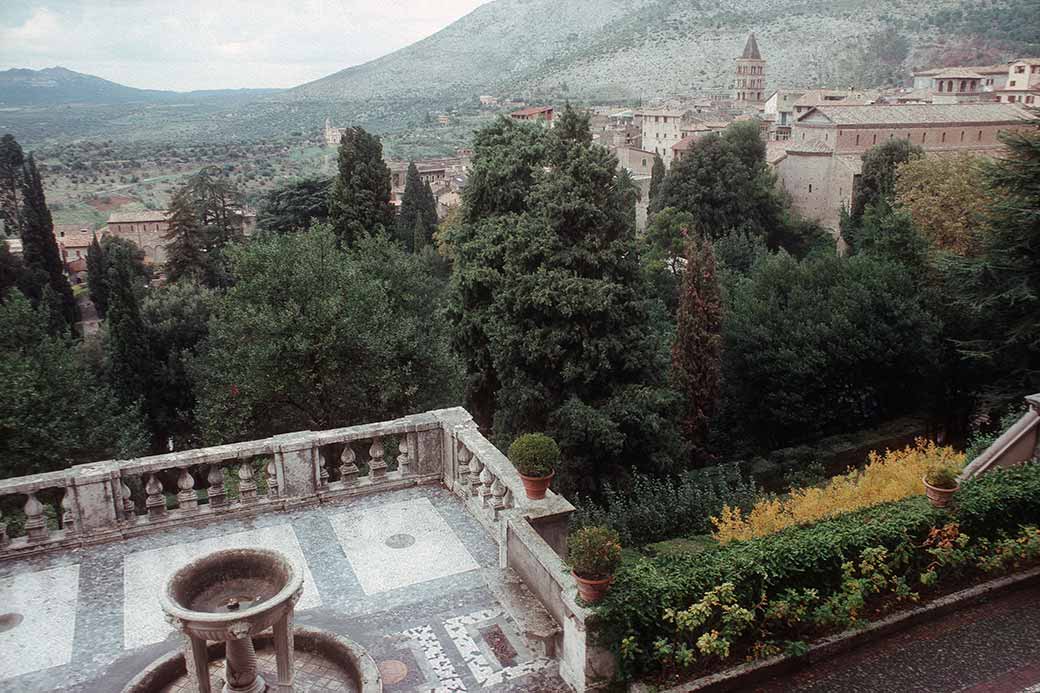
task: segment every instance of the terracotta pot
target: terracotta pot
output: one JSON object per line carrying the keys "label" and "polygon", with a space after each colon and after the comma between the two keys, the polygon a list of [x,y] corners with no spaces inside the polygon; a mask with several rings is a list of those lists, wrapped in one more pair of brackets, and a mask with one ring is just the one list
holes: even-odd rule
{"label": "terracotta pot", "polygon": [[544,499],[546,492],[549,487],[551,481],[555,475],[555,470],[548,475],[543,477],[531,477],[520,474],[527,498],[534,500]]}
{"label": "terracotta pot", "polygon": [[932,506],[937,508],[946,507],[950,501],[953,495],[959,488],[959,483],[955,488],[950,489],[935,487],[929,484],[926,480],[922,479],[924,484],[927,497]]}
{"label": "terracotta pot", "polygon": [[578,592],[579,596],[587,603],[595,603],[601,600],[609,590],[614,578],[610,576],[604,579],[594,580],[590,580],[582,577],[572,571],[572,574],[577,582]]}

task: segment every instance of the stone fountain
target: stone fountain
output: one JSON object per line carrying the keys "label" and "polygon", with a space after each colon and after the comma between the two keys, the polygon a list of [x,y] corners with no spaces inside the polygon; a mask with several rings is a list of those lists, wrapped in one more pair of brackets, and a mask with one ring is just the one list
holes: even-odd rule
{"label": "stone fountain", "polygon": [[[184,657],[189,677],[194,679],[199,693],[212,693],[209,672],[208,642],[226,642],[225,693],[292,693],[294,673],[293,614],[303,588],[303,572],[281,553],[271,549],[223,549],[195,559],[177,571],[169,578],[159,598],[167,620],[185,636]],[[253,637],[272,627],[277,666],[277,682],[267,682],[259,672]]]}

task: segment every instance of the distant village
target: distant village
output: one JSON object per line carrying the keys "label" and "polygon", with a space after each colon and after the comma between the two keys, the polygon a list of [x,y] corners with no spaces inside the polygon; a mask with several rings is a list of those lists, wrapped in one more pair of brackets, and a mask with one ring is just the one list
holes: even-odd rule
{"label": "distant village", "polygon": [[[912,86],[869,90],[853,87],[824,89],[768,88],[768,61],[752,32],[733,67],[732,91],[672,98],[629,110],[595,106],[588,110],[594,141],[611,151],[641,189],[636,218],[639,231],[646,229],[651,171],[658,156],[667,168],[681,159],[697,141],[738,121],[757,121],[767,145],[767,160],[792,202],[793,210],[837,234],[842,208],[850,208],[865,151],[886,140],[903,137],[932,155],[959,153],[994,156],[1001,150],[998,133],[1013,128],[1036,128],[1036,109],[1040,104],[1040,58],[1015,59],[1004,64],[939,68],[914,72]],[[78,224],[57,224],[54,233],[73,284],[85,281],[87,250],[95,234],[129,239],[143,251],[146,263],[160,266],[165,259],[167,210],[113,212],[102,230]],[[460,202],[473,152],[460,148],[455,156],[415,161],[423,183],[430,183],[441,219]],[[507,110],[511,119],[553,126],[555,109],[552,105],[531,105],[486,95],[479,97],[483,109]],[[410,161],[386,160],[391,173],[393,204],[400,205]],[[344,130],[326,119],[322,138],[326,146],[338,147]],[[255,228],[256,214],[246,210],[244,221],[247,236]],[[436,118],[440,125],[450,124],[450,116],[443,113]],[[19,240],[7,239],[16,254]]]}

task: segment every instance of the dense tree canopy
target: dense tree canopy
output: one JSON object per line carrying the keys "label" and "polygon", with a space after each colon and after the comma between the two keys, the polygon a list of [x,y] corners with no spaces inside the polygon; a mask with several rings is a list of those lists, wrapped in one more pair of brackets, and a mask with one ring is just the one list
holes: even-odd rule
{"label": "dense tree canopy", "polygon": [[144,262],[145,256],[143,251],[130,240],[109,235],[99,242],[95,235],[88,250],[87,263],[88,274],[87,281],[90,297],[102,319],[106,317],[111,293],[109,269],[116,263],[127,263],[126,267],[132,275],[132,281],[135,286],[141,287],[151,279],[150,272]]}
{"label": "dense tree canopy", "polygon": [[419,257],[407,254],[386,236],[359,237],[351,250],[338,247],[337,239],[327,227],[317,227],[309,232],[260,240],[232,252],[234,284],[214,305],[206,348],[191,370],[198,400],[197,413],[202,434],[211,443],[306,429],[321,429],[387,419],[456,402],[454,380],[456,373],[447,340],[447,325],[440,314],[439,298],[442,293]]}
{"label": "dense tree canopy", "polygon": [[71,288],[64,272],[64,265],[54,234],[51,212],[47,205],[42,181],[34,159],[30,153],[23,167],[22,192],[21,234],[23,247],[23,262],[30,275],[28,296],[36,306],[44,306],[49,314],[52,331],[69,331],[76,320],[76,307]]}
{"label": "dense tree canopy", "polygon": [[667,344],[661,304],[651,298],[641,273],[635,245],[631,190],[617,172],[616,159],[581,134],[588,120],[573,112],[565,127],[551,132],[501,121],[477,134],[473,175],[465,191],[466,220],[454,234],[455,336],[469,375],[468,400],[478,416],[492,420],[496,437],[503,443],[522,432],[547,431],[564,450],[563,487],[594,487],[619,466],[635,465],[663,471],[681,462],[681,445],[674,426],[675,393],[667,385]]}
{"label": "dense tree canopy", "polygon": [[257,227],[264,231],[282,233],[304,231],[308,229],[314,224],[327,222],[329,215],[329,201],[332,184],[332,180],[321,178],[306,178],[288,182],[266,193],[258,211],[257,220]]}
{"label": "dense tree canopy", "polygon": [[25,475],[65,468],[74,464],[141,454],[146,450],[146,435],[137,410],[123,406],[107,387],[98,380],[69,337],[47,334],[47,315],[33,308],[21,292],[13,291],[0,304],[0,380],[3,384],[3,395],[0,399],[0,477]]}
{"label": "dense tree canopy", "polygon": [[24,152],[14,137],[8,133],[0,137],[0,225],[6,234],[12,236],[19,236],[21,227],[21,186],[23,167],[25,161]]}
{"label": "dense tree canopy", "polygon": [[397,237],[410,252],[418,252],[424,247],[432,243],[433,233],[436,228],[436,205],[430,185],[422,183],[417,166],[412,162],[408,167],[405,187],[397,220]]}
{"label": "dense tree canopy", "polygon": [[329,206],[329,219],[334,230],[341,243],[350,246],[366,235],[393,231],[395,214],[391,201],[391,174],[383,159],[382,145],[378,137],[359,127],[344,130],[338,154],[338,173],[333,183]]}
{"label": "dense tree canopy", "polygon": [[244,201],[241,193],[221,170],[210,166],[191,176],[173,196],[170,207],[169,229],[165,237],[168,242],[166,269],[168,280],[174,282],[185,278],[210,287],[226,286],[229,280],[229,270],[225,250],[232,244],[243,239],[243,213]]}
{"label": "dense tree canopy", "polygon": [[861,174],[854,192],[851,210],[851,221],[857,225],[866,208],[883,198],[892,199],[895,189],[898,170],[901,164],[924,157],[922,149],[904,139],[892,139],[872,148],[863,154]]}
{"label": "dense tree canopy", "polygon": [[800,262],[783,253],[759,259],[747,276],[735,275],[725,294],[723,377],[726,392],[728,433],[740,432],[764,445],[781,446],[849,426],[859,427],[913,410],[920,404],[934,374],[931,362],[939,327],[937,320],[925,307],[912,274],[899,264],[868,256],[811,258]]}

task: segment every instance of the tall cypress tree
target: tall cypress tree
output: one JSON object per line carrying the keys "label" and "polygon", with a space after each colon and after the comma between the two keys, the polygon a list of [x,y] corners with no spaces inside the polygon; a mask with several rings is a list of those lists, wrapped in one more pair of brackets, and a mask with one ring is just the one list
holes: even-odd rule
{"label": "tall cypress tree", "polygon": [[225,286],[231,281],[224,251],[227,246],[241,240],[243,236],[242,208],[244,204],[242,195],[216,167],[207,167],[189,178],[173,197],[170,208],[169,229],[165,237],[168,242],[166,269],[169,281],[176,281],[185,277],[209,287]]}
{"label": "tall cypress tree", "polygon": [[108,304],[108,289],[106,273],[107,269],[107,264],[104,251],[95,233],[89,247],[86,261],[87,269],[87,282],[90,297],[100,317],[104,318]]}
{"label": "tall cypress tree", "polygon": [[431,183],[427,182],[424,187],[424,193],[423,197],[424,203],[424,221],[427,232],[427,240],[432,240],[432,236],[438,225],[437,200],[432,190]]}
{"label": "tall cypress tree", "polygon": [[36,305],[44,304],[54,317],[55,325],[63,323],[67,330],[76,320],[75,301],[68,281],[64,274],[63,264],[53,230],[53,220],[46,202],[42,181],[31,153],[23,166],[22,195],[22,225],[23,259],[28,270],[33,273],[35,286],[30,297]]}
{"label": "tall cypress tree", "polygon": [[148,394],[152,368],[147,332],[140,313],[140,276],[135,267],[131,249],[123,245],[110,247],[106,280],[109,294],[107,317],[108,332],[105,347],[107,376],[112,389],[125,405],[143,404]]}
{"label": "tall cypress tree", "polygon": [[0,140],[0,220],[4,229],[8,235],[20,235],[21,222],[20,193],[22,170],[24,163],[24,154],[21,148],[13,136],[6,133]]}
{"label": "tall cypress tree", "polygon": [[334,182],[329,204],[329,216],[338,238],[343,245],[350,246],[359,238],[365,235],[394,229],[394,211],[391,201],[391,178],[389,169],[383,160],[382,147],[380,139],[357,126],[344,131],[338,155],[338,174]]}
{"label": "tall cypress tree", "polygon": [[661,184],[666,175],[666,170],[663,161],[659,155],[655,154],[651,172],[651,178],[649,186],[648,197],[650,201],[653,201],[657,194]]}
{"label": "tall cypress tree", "polygon": [[424,238],[427,212],[427,204],[424,198],[426,190],[420,176],[417,166],[412,161],[407,170],[405,187],[397,220],[397,236],[409,251],[417,250],[414,240]]}
{"label": "tall cypress tree", "polygon": [[686,264],[684,269],[677,316],[677,332],[672,354],[673,375],[684,400],[684,411],[681,422],[683,433],[694,455],[694,463],[704,464],[706,460],[699,458],[703,453],[708,431],[708,423],[714,412],[719,398],[721,377],[721,325],[722,319],[721,296],[712,244],[687,230],[685,253]]}

